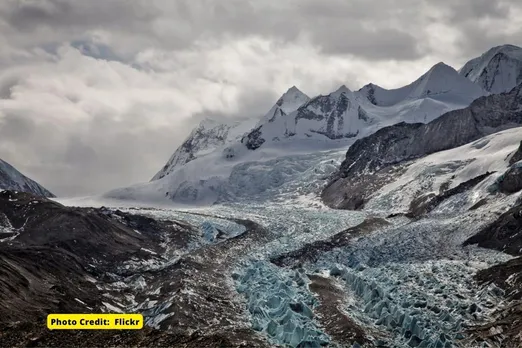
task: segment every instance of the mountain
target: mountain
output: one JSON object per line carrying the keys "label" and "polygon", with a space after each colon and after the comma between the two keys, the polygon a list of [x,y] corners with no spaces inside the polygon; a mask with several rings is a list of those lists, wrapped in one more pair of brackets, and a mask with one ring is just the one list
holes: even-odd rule
{"label": "mountain", "polygon": [[46,197],[55,197],[52,193],[34,181],[29,178],[25,176],[13,167],[8,163],[0,159],[0,189],[21,191],[22,192],[27,192]]}
{"label": "mountain", "polygon": [[[202,121],[191,133],[179,148],[175,152],[163,168],[153,177],[151,181],[158,180],[171,173],[176,169],[186,164],[215,150],[219,147],[223,145],[239,141],[245,133],[250,132],[256,123],[255,119],[248,119],[241,121],[233,121],[225,122],[214,120],[207,118]],[[309,97],[293,86],[279,98],[275,105],[257,123],[270,123],[287,115],[309,100]]]}
{"label": "mountain", "polygon": [[331,94],[318,96],[312,99],[291,113],[283,113],[267,120],[262,120],[242,141],[248,149],[254,150],[269,143],[307,139],[323,141],[359,138],[372,133],[378,129],[397,122],[428,122],[450,110],[465,107],[475,99],[487,93],[474,83],[459,75],[457,71],[443,63],[438,63],[422,76],[409,85],[395,90],[386,90],[376,85],[368,85],[354,93],[344,85]]}
{"label": "mountain", "polygon": [[201,121],[182,144],[174,153],[162,169],[153,177],[151,181],[160,179],[174,171],[175,169],[188,163],[213,151],[217,148],[223,145],[234,141],[240,139],[242,135],[251,129],[255,121],[250,119],[239,121],[230,121],[226,123],[207,118]]}
{"label": "mountain", "polygon": [[[386,90],[372,84],[354,92],[344,86],[329,94],[309,99],[293,87],[246,133],[238,128],[207,120],[196,129],[160,179],[111,192],[108,196],[129,199],[198,203],[189,209],[160,208],[154,204],[139,209],[137,202],[95,202],[119,206],[94,208],[67,207],[45,198],[15,191],[0,191],[0,347],[84,345],[91,346],[276,347],[522,347],[522,83],[501,94],[490,93],[444,64],[437,64],[414,83],[396,90]],[[142,313],[147,328],[125,332],[68,330],[58,333],[45,329],[45,315],[52,311],[94,313]],[[475,92],[480,97],[467,104]]]}
{"label": "mountain", "polygon": [[380,129],[400,122],[413,123],[430,121],[449,111],[466,107],[475,99],[488,93],[447,65],[439,62],[413,83],[401,89],[388,91],[380,89],[374,103],[370,100],[367,87],[355,92],[343,85],[330,94],[317,96],[311,99],[295,87],[290,88],[255,125],[253,120],[228,124],[207,120],[197,127],[151,182],[114,190],[104,194],[108,198],[154,201],[174,201],[186,204],[212,204],[218,202],[248,199],[272,199],[276,196],[296,196],[296,190],[306,194],[317,192],[324,179],[332,174],[342,157],[341,148],[349,146],[357,140],[374,133]]}
{"label": "mountain", "polygon": [[442,99],[446,97],[461,103],[469,103],[469,98],[475,98],[484,94],[480,87],[475,86],[464,79],[451,67],[441,62],[434,66],[417,80],[406,86],[396,89],[388,90],[373,84],[368,84],[358,91],[363,95],[373,104],[379,106],[390,106],[410,100],[415,100],[423,98]]}
{"label": "mountain", "polygon": [[394,178],[394,172],[400,172],[405,169],[400,167],[408,161],[440,151],[451,149],[469,143],[482,137],[506,129],[522,125],[522,83],[508,93],[495,94],[477,99],[468,108],[452,111],[427,124],[417,123],[413,124],[401,123],[381,129],[375,133],[363,139],[357,140],[348,150],[339,170],[322,193],[323,201],[332,207],[350,209],[361,209],[371,194]]}
{"label": "mountain", "polygon": [[512,45],[504,45],[492,48],[480,56],[471,60],[464,65],[459,72],[462,76],[466,77],[483,88],[485,90],[492,93],[496,93],[507,92],[522,82],[522,48]]}

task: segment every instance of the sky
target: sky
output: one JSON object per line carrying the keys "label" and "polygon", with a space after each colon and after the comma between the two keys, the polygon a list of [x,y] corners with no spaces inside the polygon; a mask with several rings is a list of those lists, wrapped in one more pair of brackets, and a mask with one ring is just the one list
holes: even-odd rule
{"label": "sky", "polygon": [[262,116],[287,89],[294,85],[310,96],[329,93],[344,84],[354,90],[372,82],[386,88],[399,87],[413,81],[441,60],[458,69],[468,60],[495,46],[508,43],[522,46],[522,1],[513,0],[239,0],[1,0],[0,5],[0,157],[59,196],[82,196],[102,193],[111,189],[149,180],[160,169],[197,123],[204,117],[231,118]]}

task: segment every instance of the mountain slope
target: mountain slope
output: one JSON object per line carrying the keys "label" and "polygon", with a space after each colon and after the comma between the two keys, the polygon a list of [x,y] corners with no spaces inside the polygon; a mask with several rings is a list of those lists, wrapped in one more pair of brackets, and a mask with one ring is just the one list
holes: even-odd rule
{"label": "mountain slope", "polygon": [[522,48],[512,45],[504,45],[492,48],[479,57],[473,59],[467,63],[461,68],[460,73],[462,76],[466,77],[486,90],[492,93],[496,93],[507,92],[522,82]]}
{"label": "mountain slope", "polygon": [[365,94],[359,91],[354,92],[344,86],[327,95],[321,95],[310,99],[295,87],[289,89],[249,133],[240,133],[237,129],[245,130],[245,125],[235,128],[217,123],[198,127],[151,182],[115,190],[105,194],[106,198],[152,201],[174,201],[186,204],[212,204],[218,202],[248,199],[268,200],[280,195],[296,197],[296,189],[303,194],[315,193],[323,184],[323,180],[331,174],[342,157],[340,148],[349,146],[358,139],[374,133],[381,128],[401,122],[429,122],[448,111],[466,107],[475,99],[486,94],[480,87],[460,75],[452,68],[440,62],[413,83],[403,89],[409,91],[393,105],[383,106],[372,104]]}
{"label": "mountain slope", "polygon": [[434,99],[448,95],[457,100],[461,97],[464,103],[469,102],[469,97],[476,98],[484,94],[480,87],[474,86],[468,80],[464,79],[451,67],[441,62],[437,64],[417,80],[406,86],[396,89],[388,90],[373,84],[368,84],[358,91],[364,96],[373,104],[379,106],[391,106],[404,101],[429,97]]}
{"label": "mountain slope", "polygon": [[0,159],[0,189],[12,190],[32,193],[40,196],[49,197],[55,197],[52,193],[34,181],[29,178],[25,176],[13,167],[8,163]]}
{"label": "mountain slope", "polygon": [[226,123],[206,118],[202,121],[191,133],[178,149],[174,153],[162,169],[153,177],[151,181],[160,179],[174,171],[175,169],[188,163],[213,151],[220,146],[238,139],[244,133],[250,130],[255,121],[249,119],[242,121],[231,121]]}
{"label": "mountain slope", "polygon": [[[187,163],[210,153],[219,147],[228,144],[239,141],[245,133],[250,132],[256,123],[256,119],[248,119],[241,121],[230,121],[226,123],[206,118],[191,133],[179,148],[175,152],[163,168],[153,177],[151,181],[161,179]],[[258,124],[263,123],[270,123],[279,118],[284,117],[309,100],[309,97],[294,86],[285,92],[267,114],[262,117]],[[228,156],[233,156],[231,152]]]}
{"label": "mountain slope", "polygon": [[507,93],[483,97],[476,100],[467,108],[450,112],[427,124],[414,124],[400,123],[380,130],[374,134],[356,142],[349,148],[339,170],[322,194],[323,201],[332,207],[350,209],[361,208],[371,193],[394,178],[390,171],[399,170],[406,161],[418,158],[432,153],[457,147],[498,131],[522,125],[522,84]]}
{"label": "mountain slope", "polygon": [[428,122],[448,111],[468,106],[475,99],[486,94],[481,88],[467,79],[459,75],[457,71],[443,63],[438,63],[422,76],[409,85],[395,90],[386,90],[374,85],[368,85],[354,93],[344,85],[331,94],[318,96],[312,99],[300,107],[293,113],[284,113],[267,121],[260,122],[254,130],[244,137],[242,141],[249,149],[254,150],[269,143],[298,139],[307,139],[324,141],[356,138],[360,138],[374,132],[379,128],[399,122]]}

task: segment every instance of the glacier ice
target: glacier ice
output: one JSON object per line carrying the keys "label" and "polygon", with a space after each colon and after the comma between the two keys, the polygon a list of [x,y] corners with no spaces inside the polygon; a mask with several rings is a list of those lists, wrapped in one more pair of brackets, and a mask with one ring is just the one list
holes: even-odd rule
{"label": "glacier ice", "polygon": [[315,322],[312,308],[316,305],[316,299],[308,290],[306,286],[306,275],[299,271],[288,271],[282,270],[267,262],[261,261],[254,261],[237,276],[237,291],[245,296],[248,310],[251,315],[253,329],[266,333],[272,342],[292,347],[319,347],[329,342],[328,336],[322,332]]}

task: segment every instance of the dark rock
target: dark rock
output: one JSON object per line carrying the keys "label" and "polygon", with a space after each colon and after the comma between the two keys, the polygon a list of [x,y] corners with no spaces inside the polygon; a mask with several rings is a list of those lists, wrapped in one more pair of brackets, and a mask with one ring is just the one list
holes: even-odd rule
{"label": "dark rock", "polygon": [[474,236],[465,241],[464,245],[477,244],[481,247],[494,249],[508,253],[512,255],[518,256],[522,255],[522,235],[520,232],[522,229],[522,205],[517,205],[506,212],[499,217],[492,223],[481,230]]}
{"label": "dark rock", "polygon": [[469,190],[481,182],[493,173],[488,172],[478,176],[460,184],[454,188],[445,190],[445,191],[436,195],[432,193],[427,194],[419,197],[413,200],[410,204],[410,211],[406,215],[407,217],[414,218],[418,218],[432,211],[445,200],[457,194],[465,192]]}
{"label": "dark rock", "polygon": [[522,160],[522,140],[519,146],[519,147],[511,157],[509,160],[509,164],[512,165],[521,160]]}
{"label": "dark rock", "polygon": [[8,163],[0,159],[0,189],[25,192],[30,193],[38,196],[49,197],[55,197],[52,193],[33,180],[25,176],[13,167]]}
{"label": "dark rock", "polygon": [[370,232],[390,224],[385,219],[375,218],[368,218],[365,221],[358,225],[338,233],[327,240],[323,240],[307,244],[299,249],[278,256],[271,259],[270,261],[278,266],[283,266],[298,267],[304,262],[308,261],[315,262],[320,255],[325,252],[351,244],[350,243],[353,238]]}
{"label": "dark rock", "polygon": [[[353,209],[354,204],[348,202],[365,200],[369,193],[362,188],[369,182],[383,181],[378,177],[381,172],[388,168],[396,168],[399,164],[428,155],[432,153],[457,147],[473,141],[494,132],[522,124],[522,84],[507,93],[497,94],[479,98],[466,108],[449,112],[427,124],[415,123],[416,124],[402,123],[380,129],[375,133],[365,138],[357,140],[348,150],[339,170],[334,176],[322,193],[322,199],[328,205],[335,208],[348,209]],[[364,182],[360,181],[364,177]]]}
{"label": "dark rock", "polygon": [[497,181],[497,186],[498,184],[499,191],[507,194],[511,194],[520,191],[522,188],[522,167],[514,165],[508,169]]}
{"label": "dark rock", "polygon": [[266,140],[262,137],[261,129],[261,125],[253,130],[246,136],[240,141],[247,147],[247,148],[251,150],[255,150],[261,146]]}

